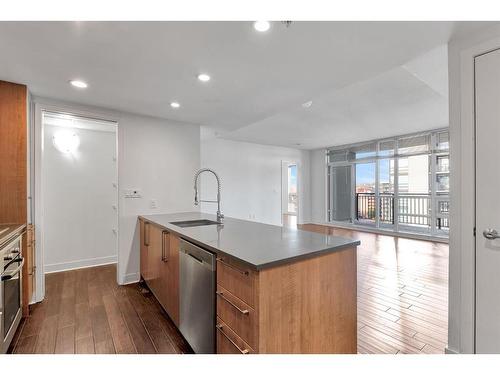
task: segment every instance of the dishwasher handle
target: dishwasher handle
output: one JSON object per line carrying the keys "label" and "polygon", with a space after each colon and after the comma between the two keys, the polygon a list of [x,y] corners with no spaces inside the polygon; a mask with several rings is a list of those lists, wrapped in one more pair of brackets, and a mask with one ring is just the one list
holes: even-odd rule
{"label": "dishwasher handle", "polygon": [[194,244],[183,239],[181,239],[179,243],[179,251],[181,255],[189,256],[189,258],[201,265],[210,269],[210,270],[215,272],[216,267],[215,254],[212,253]]}
{"label": "dishwasher handle", "polygon": [[191,253],[186,252],[187,256],[188,255],[198,262],[202,264],[203,264],[203,260],[197,257]]}

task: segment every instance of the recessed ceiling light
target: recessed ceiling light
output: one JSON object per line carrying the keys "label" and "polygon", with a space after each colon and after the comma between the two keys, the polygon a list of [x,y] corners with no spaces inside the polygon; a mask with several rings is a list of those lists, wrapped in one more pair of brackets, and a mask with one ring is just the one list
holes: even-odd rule
{"label": "recessed ceiling light", "polygon": [[87,88],[88,86],[89,85],[85,82],[80,80],[71,80],[69,81],[72,86],[79,88]]}
{"label": "recessed ceiling light", "polygon": [[199,74],[197,78],[201,81],[204,82],[208,82],[211,78],[208,74],[202,73],[200,74]]}
{"label": "recessed ceiling light", "polygon": [[303,109],[304,108],[309,108],[311,107],[313,102],[311,101],[309,101],[302,104]]}
{"label": "recessed ceiling light", "polygon": [[171,102],[170,105],[172,108],[179,108],[180,106],[181,105],[177,102]]}
{"label": "recessed ceiling light", "polygon": [[269,30],[271,25],[269,21],[255,21],[253,25],[255,30],[256,30],[260,32],[265,32]]}

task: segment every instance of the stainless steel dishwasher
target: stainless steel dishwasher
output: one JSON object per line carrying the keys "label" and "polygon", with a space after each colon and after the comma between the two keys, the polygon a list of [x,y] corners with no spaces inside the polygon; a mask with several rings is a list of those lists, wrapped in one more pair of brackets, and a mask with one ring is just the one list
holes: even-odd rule
{"label": "stainless steel dishwasher", "polygon": [[216,260],[215,255],[181,238],[179,247],[180,259],[180,322],[179,329],[194,351],[196,353],[204,353],[206,354],[215,353],[215,310]]}

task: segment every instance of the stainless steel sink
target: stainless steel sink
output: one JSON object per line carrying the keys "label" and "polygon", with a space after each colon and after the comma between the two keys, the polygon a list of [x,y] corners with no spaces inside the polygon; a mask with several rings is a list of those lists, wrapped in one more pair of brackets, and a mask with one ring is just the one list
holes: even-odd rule
{"label": "stainless steel sink", "polygon": [[206,219],[200,219],[196,220],[180,221],[172,222],[169,223],[180,227],[195,227],[200,226],[215,225],[219,225],[223,223],[215,221],[214,221]]}

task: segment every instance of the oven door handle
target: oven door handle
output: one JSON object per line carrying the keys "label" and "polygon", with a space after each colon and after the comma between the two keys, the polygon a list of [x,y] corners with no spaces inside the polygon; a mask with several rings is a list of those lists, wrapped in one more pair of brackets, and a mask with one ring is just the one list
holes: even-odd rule
{"label": "oven door handle", "polygon": [[24,258],[19,258],[21,259],[17,259],[9,263],[20,263],[20,265],[15,269],[13,271],[7,272],[2,273],[1,277],[1,281],[3,281],[8,280],[15,276],[22,268],[24,264]]}

